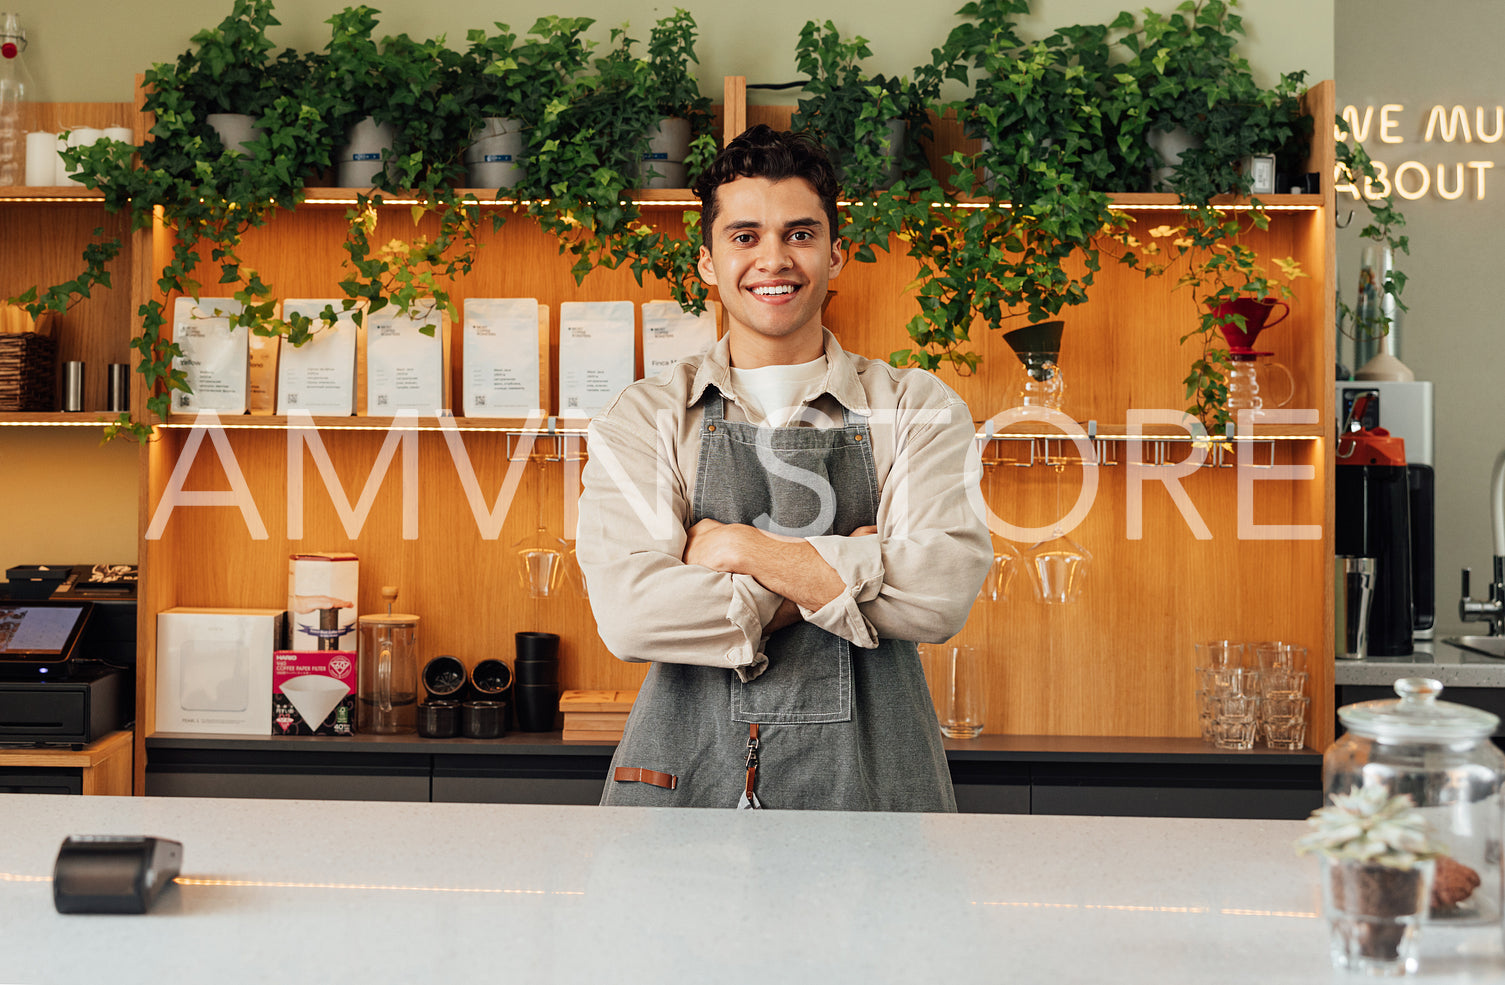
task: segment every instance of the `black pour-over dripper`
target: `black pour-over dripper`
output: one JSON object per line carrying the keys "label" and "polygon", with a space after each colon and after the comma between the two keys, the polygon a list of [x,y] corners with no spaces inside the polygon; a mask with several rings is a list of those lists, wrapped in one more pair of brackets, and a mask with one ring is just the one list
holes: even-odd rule
{"label": "black pour-over dripper", "polygon": [[1042,381],[1050,377],[1048,365],[1058,363],[1064,321],[1054,320],[1029,325],[1004,333],[1004,338],[1014,351],[1032,378]]}

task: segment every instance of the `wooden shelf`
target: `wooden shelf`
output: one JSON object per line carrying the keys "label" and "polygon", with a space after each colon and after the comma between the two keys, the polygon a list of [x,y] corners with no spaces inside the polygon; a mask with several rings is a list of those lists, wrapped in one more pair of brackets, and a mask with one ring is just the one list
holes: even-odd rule
{"label": "wooden shelf", "polygon": [[[418,200],[405,192],[392,192],[370,188],[321,187],[304,188],[304,206],[347,206],[355,203],[360,195],[380,195],[384,206],[405,206],[415,204]],[[690,189],[642,189],[629,192],[629,199],[649,208],[682,206],[699,207],[699,200]],[[476,188],[455,188],[454,192],[461,197],[472,196],[483,205],[515,205],[519,199],[497,196],[498,189]]]}
{"label": "wooden shelf", "polygon": [[[1207,442],[1220,443],[1228,440],[1227,436],[1211,434],[1203,438],[1195,438],[1185,430],[1171,425],[1144,425],[1137,434],[1131,434],[1126,424],[1104,424],[1093,421],[1078,421],[1076,426],[1092,440],[1123,442],[1137,437],[1145,441],[1196,443]],[[1280,425],[1256,423],[1251,433],[1238,433],[1232,436],[1232,441],[1310,441],[1326,437],[1331,429],[1323,423]],[[993,433],[993,437],[1001,439],[1069,439],[1074,437],[1041,422],[1027,421],[1011,423]],[[982,436],[986,422],[979,422],[978,431]]]}
{"label": "wooden shelf", "polygon": [[[80,186],[35,187],[27,186],[0,186],[0,203],[101,203],[104,197],[101,191]],[[311,186],[304,189],[304,204],[310,206],[347,206],[355,203],[360,194],[380,194],[384,205],[395,207],[413,204],[416,200],[409,193],[327,186]],[[1185,205],[1172,193],[1123,193],[1111,193],[1110,198],[1115,207],[1130,211],[1180,211]],[[643,189],[630,192],[629,199],[645,207],[699,207],[699,200],[691,189]],[[1274,211],[1314,211],[1325,205],[1322,194],[1273,194],[1256,196],[1264,208]],[[511,205],[518,200],[497,196],[497,189],[475,188],[456,188],[455,192],[462,197],[473,196],[483,205]],[[1213,205],[1234,209],[1250,209],[1254,206],[1248,197],[1221,196],[1213,200]],[[957,205],[982,205],[989,201],[981,197],[959,196],[954,200]]]}
{"label": "wooden shelf", "polygon": [[0,412],[0,427],[100,427],[114,422],[118,415],[114,412],[96,411],[84,412]]}
{"label": "wooden shelf", "polygon": [[24,204],[33,203],[37,204],[46,203],[52,204],[65,203],[98,204],[103,202],[103,192],[81,186],[0,186],[0,202]]}
{"label": "wooden shelf", "polygon": [[133,732],[117,730],[80,749],[30,747],[26,748],[0,748],[0,767],[17,768],[80,769],[82,778],[82,794],[89,795],[127,796],[131,794],[132,776]]}
{"label": "wooden shelf", "polygon": [[[449,417],[442,423],[433,415],[420,415],[415,423],[399,423],[396,417],[354,416],[312,416],[312,426],[319,430],[385,431],[391,430],[440,431],[453,427],[460,430],[497,432],[511,434],[557,435],[585,437],[587,420],[556,418],[555,427],[531,426],[524,418],[479,418]],[[285,430],[290,428],[307,427],[306,423],[290,423],[292,419],[281,415],[234,415],[219,418],[221,428],[236,430]],[[198,420],[195,414],[173,413],[165,426],[171,428],[192,428]]]}
{"label": "wooden shelf", "polygon": [[[484,418],[450,417],[443,424],[433,415],[419,415],[416,424],[398,424],[396,417],[313,415],[312,426],[320,430],[406,430],[437,431],[449,428],[517,434],[585,436],[588,421],[577,418],[555,418],[553,427],[533,425],[523,418]],[[1216,434],[1197,439],[1183,429],[1170,425],[1146,425],[1133,435],[1126,424],[1103,424],[1093,421],[1076,421],[1076,425],[1092,440],[1123,442],[1136,437],[1146,441],[1193,442],[1207,441],[1221,442],[1229,439]],[[1252,432],[1234,434],[1232,441],[1311,441],[1327,437],[1331,428],[1319,423],[1283,425],[1255,424]],[[227,429],[252,430],[278,430],[306,426],[282,415],[240,415],[219,417],[220,426]],[[1068,439],[1072,437],[1043,423],[1014,422],[991,434],[997,439]],[[30,415],[0,415],[0,424],[92,423],[76,420],[80,415],[55,413]],[[198,422],[195,414],[173,413],[165,426],[172,428],[191,428]],[[984,435],[986,421],[976,421],[978,435]],[[38,420],[8,420],[19,417]]]}

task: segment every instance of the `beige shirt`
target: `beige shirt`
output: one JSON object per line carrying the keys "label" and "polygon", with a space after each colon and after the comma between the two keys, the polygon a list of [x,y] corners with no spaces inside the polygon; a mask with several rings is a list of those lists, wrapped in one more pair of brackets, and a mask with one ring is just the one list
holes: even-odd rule
{"label": "beige shirt", "polygon": [[[579,517],[577,552],[601,639],[613,654],[626,661],[660,661],[737,669],[745,679],[763,668],[763,631],[783,600],[749,576],[723,573],[682,561],[694,498],[702,415],[698,402],[709,384],[725,395],[727,418],[760,424],[732,382],[726,338],[704,355],[682,361],[660,376],[627,386],[590,425]],[[876,537],[815,536],[808,541],[841,578],[846,590],[817,611],[800,609],[804,619],[862,648],[873,648],[880,637],[940,643],[961,630],[991,561],[992,550],[979,490],[980,471],[974,427],[967,404],[933,375],[848,354],[826,330],[827,373],[810,387],[803,401],[823,413],[806,417],[841,420],[843,407],[867,419],[880,494]]]}

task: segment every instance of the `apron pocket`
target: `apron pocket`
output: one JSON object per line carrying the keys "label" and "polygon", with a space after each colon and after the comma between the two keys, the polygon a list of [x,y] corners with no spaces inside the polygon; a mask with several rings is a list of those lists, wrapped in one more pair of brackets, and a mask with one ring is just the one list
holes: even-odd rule
{"label": "apron pocket", "polygon": [[848,641],[809,624],[802,623],[782,630],[769,640],[765,652],[769,659],[768,668],[753,681],[744,683],[731,674],[731,718],[737,722],[768,724],[813,724],[851,721],[852,689],[851,647]]}

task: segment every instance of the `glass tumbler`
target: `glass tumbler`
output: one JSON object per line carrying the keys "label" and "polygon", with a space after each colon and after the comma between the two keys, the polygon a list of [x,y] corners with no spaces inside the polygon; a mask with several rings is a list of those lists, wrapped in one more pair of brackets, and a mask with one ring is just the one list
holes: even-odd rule
{"label": "glass tumbler", "polygon": [[971,645],[944,644],[924,646],[922,654],[930,682],[933,702],[942,733],[949,738],[973,738],[981,734],[985,725],[987,685],[985,661],[981,649]]}

